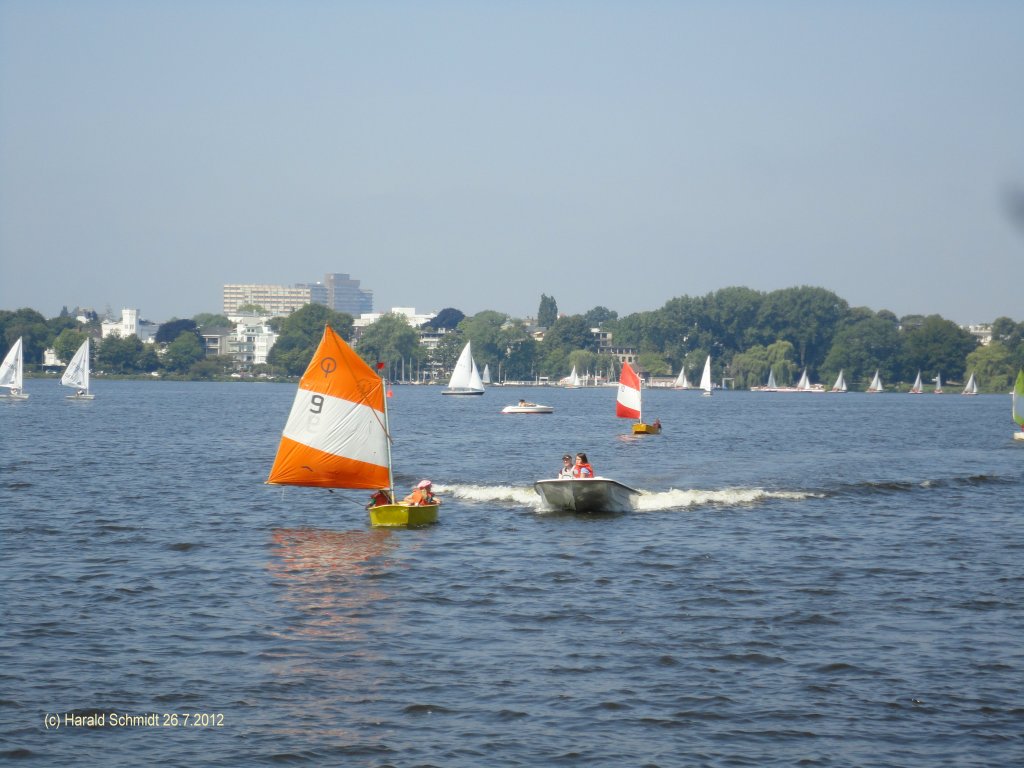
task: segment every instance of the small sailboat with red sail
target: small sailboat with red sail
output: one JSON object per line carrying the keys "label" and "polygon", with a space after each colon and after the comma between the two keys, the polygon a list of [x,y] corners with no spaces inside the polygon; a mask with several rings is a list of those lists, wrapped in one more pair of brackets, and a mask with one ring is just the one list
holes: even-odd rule
{"label": "small sailboat with red sail", "polygon": [[632,434],[657,434],[661,432],[660,420],[655,420],[651,425],[644,422],[642,416],[642,380],[628,363],[623,363],[618,391],[616,405],[616,415],[621,418],[629,418],[638,420],[632,426]]}

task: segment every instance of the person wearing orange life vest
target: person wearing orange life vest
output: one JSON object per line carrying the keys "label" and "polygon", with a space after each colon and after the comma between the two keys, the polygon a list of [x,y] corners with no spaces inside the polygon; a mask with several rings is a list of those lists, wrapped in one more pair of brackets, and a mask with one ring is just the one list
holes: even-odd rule
{"label": "person wearing orange life vest", "polygon": [[412,493],[403,500],[403,502],[412,505],[425,505],[440,504],[440,500],[432,494],[432,483],[428,480],[422,480],[416,487]]}
{"label": "person wearing orange life vest", "polygon": [[586,479],[593,478],[595,475],[593,468],[589,463],[585,453],[581,452],[575,456],[575,464],[572,471],[573,477],[579,479]]}

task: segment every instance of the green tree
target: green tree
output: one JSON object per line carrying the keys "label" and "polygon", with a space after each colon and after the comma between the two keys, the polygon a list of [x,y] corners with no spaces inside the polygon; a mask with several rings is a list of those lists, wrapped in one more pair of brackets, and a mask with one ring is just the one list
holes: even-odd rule
{"label": "green tree", "polygon": [[19,337],[23,339],[23,358],[26,366],[41,364],[44,350],[49,346],[53,337],[46,319],[38,311],[28,308],[22,308],[13,312],[5,311],[0,314],[0,326],[2,333],[0,340],[0,360],[6,354]]}
{"label": "green tree", "polygon": [[282,368],[290,375],[301,375],[307,367],[322,337],[326,325],[330,325],[334,331],[347,341],[351,339],[353,318],[345,313],[340,313],[318,304],[308,304],[294,312],[283,320],[279,337],[268,354],[268,363]]}
{"label": "green tree", "polygon": [[189,371],[194,364],[202,360],[205,354],[202,344],[194,332],[185,330],[167,346],[163,356],[163,366],[169,371],[183,374]]}
{"label": "green tree", "polygon": [[1009,349],[1002,342],[993,340],[990,344],[978,347],[967,355],[966,361],[967,371],[974,371],[979,389],[986,392],[1004,393],[1011,390],[1015,381],[1018,368],[1013,363],[1013,357]]}
{"label": "green tree", "polygon": [[698,327],[705,332],[706,338],[701,340],[703,344],[714,343],[724,350],[735,352],[745,349],[756,341],[767,343],[781,337],[779,333],[758,333],[761,322],[758,317],[763,313],[767,300],[763,294],[748,288],[738,287],[728,287],[715,292],[705,297],[702,316],[698,320]]}
{"label": "green tree", "polygon": [[507,315],[494,311],[486,310],[464,319],[459,325],[459,330],[463,338],[472,343],[473,356],[481,372],[486,364],[496,373],[499,364],[505,357],[508,335],[503,329],[508,319]]}
{"label": "green tree", "polygon": [[561,316],[545,332],[543,344],[546,348],[562,347],[568,352],[577,349],[587,349],[593,351],[597,351],[597,340],[591,332],[590,326],[581,315]]}
{"label": "green tree", "polygon": [[446,334],[441,338],[437,346],[430,354],[430,361],[439,374],[447,380],[453,370],[466,342],[461,333],[454,331]]}
{"label": "green tree", "polygon": [[992,340],[1001,344],[1009,356],[1009,362],[1013,370],[1014,380],[1018,369],[1024,368],[1024,323],[1017,323],[1007,317],[999,317],[992,324]]}
{"label": "green tree", "polygon": [[104,338],[97,344],[93,353],[96,368],[107,373],[119,374],[136,373],[144,370],[141,363],[146,349],[140,339],[134,335],[123,338],[118,335],[114,334]]}
{"label": "green tree", "polygon": [[87,337],[86,333],[68,328],[60,332],[53,344],[54,352],[58,359],[65,365],[69,363],[76,352]]}
{"label": "green tree", "polygon": [[498,374],[499,380],[527,381],[535,379],[537,344],[534,338],[527,333],[524,327],[521,323],[505,329],[505,355],[499,366]]}
{"label": "green tree", "polygon": [[189,332],[195,335],[197,339],[200,339],[196,321],[188,319],[175,319],[160,325],[155,336],[155,342],[162,344],[168,344],[176,340],[181,333],[185,332]]}
{"label": "green tree", "polygon": [[762,345],[755,345],[744,352],[734,355],[730,363],[729,372],[730,376],[734,378],[737,388],[746,388],[763,385],[767,380],[771,367],[768,360],[768,349]]}
{"label": "green tree", "polygon": [[211,380],[230,376],[235,368],[235,358],[230,355],[219,355],[205,358],[194,363],[188,368],[188,377],[194,379]]}
{"label": "green tree", "polygon": [[265,315],[269,314],[263,306],[254,303],[250,303],[239,306],[236,311],[237,314],[246,314]]}
{"label": "green tree", "polygon": [[230,321],[226,316],[220,314],[208,313],[200,313],[191,318],[198,329],[204,330],[212,328],[234,328],[235,324]]}
{"label": "green tree", "polygon": [[569,355],[576,350],[597,351],[597,341],[582,315],[561,316],[546,331],[541,345],[539,366],[541,374],[551,377],[565,377],[571,372]]}
{"label": "green tree", "polygon": [[614,320],[618,318],[618,313],[603,306],[597,306],[587,312],[584,316],[585,322],[591,327],[602,327],[606,323]]}
{"label": "green tree", "polygon": [[662,376],[667,375],[671,372],[671,368],[669,364],[659,353],[653,352],[643,352],[638,357],[638,363],[642,371],[646,372],[652,376]]}
{"label": "green tree", "polygon": [[542,328],[549,328],[554,325],[558,316],[558,312],[556,300],[542,293],[537,314],[537,325]]}
{"label": "green tree", "polygon": [[910,380],[919,369],[926,380],[932,380],[939,374],[949,380],[962,380],[967,357],[979,345],[974,336],[951,321],[943,319],[938,315],[932,315],[922,319],[908,330],[903,331],[903,380]]}
{"label": "green tree", "polygon": [[378,362],[385,362],[387,366],[387,377],[394,380],[400,376],[402,368],[401,361],[419,361],[424,357],[419,342],[419,335],[403,315],[389,313],[384,315],[363,330],[356,348],[357,352],[373,367]]}
{"label": "green tree", "polygon": [[849,313],[849,304],[832,292],[821,288],[802,286],[770,292],[765,298],[757,318],[758,332],[770,334],[769,338],[761,337],[762,343],[779,339],[791,342],[796,352],[796,360],[800,368],[806,367],[813,375],[826,358],[840,323]]}
{"label": "green tree", "polygon": [[448,307],[441,310],[434,318],[423,325],[423,328],[427,328],[435,330],[454,330],[464,318],[465,316],[460,310]]}
{"label": "green tree", "polygon": [[860,381],[866,387],[877,368],[884,381],[893,381],[903,367],[901,358],[902,342],[898,328],[898,320],[891,312],[881,311],[876,314],[866,310],[862,312],[854,312],[854,320],[843,323],[837,333],[822,368],[831,375],[842,369],[848,383],[853,384]]}

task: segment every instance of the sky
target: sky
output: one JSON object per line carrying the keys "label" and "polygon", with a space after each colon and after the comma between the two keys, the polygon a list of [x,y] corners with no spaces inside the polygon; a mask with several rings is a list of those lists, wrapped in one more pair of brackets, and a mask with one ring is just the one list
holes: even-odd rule
{"label": "sky", "polygon": [[560,312],[576,314],[600,305],[626,315],[736,285],[764,291],[802,285],[829,288],[852,305],[906,314],[937,314],[963,324],[1024,315],[1024,6],[1019,0],[809,0],[369,1],[287,0],[0,0],[0,309],[31,307],[51,318],[64,307],[136,308],[153,323],[220,310],[223,283],[311,283],[329,272],[348,273],[375,294],[374,306],[535,316],[542,293],[555,298]]}

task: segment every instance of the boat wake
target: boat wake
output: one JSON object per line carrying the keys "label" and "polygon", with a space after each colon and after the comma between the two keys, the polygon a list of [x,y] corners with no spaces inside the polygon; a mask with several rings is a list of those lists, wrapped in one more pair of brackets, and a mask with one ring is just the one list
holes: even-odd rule
{"label": "boat wake", "polygon": [[822,494],[799,491],[772,491],[759,488],[729,488],[720,490],[672,489],[662,492],[643,492],[638,501],[638,512],[713,506],[736,507],[751,506],[774,500],[800,501],[813,498],[821,498]]}
{"label": "boat wake", "polygon": [[[713,506],[734,507],[750,506],[774,500],[799,501],[814,498],[822,498],[825,494],[799,491],[774,491],[757,488],[728,488],[716,490],[680,489],[670,489],[666,491],[646,491],[642,489],[637,504],[637,511],[645,512]],[[485,486],[462,484],[439,484],[435,482],[435,490],[439,495],[477,503],[499,503],[541,511],[543,507],[541,497],[534,491],[532,486]]]}

